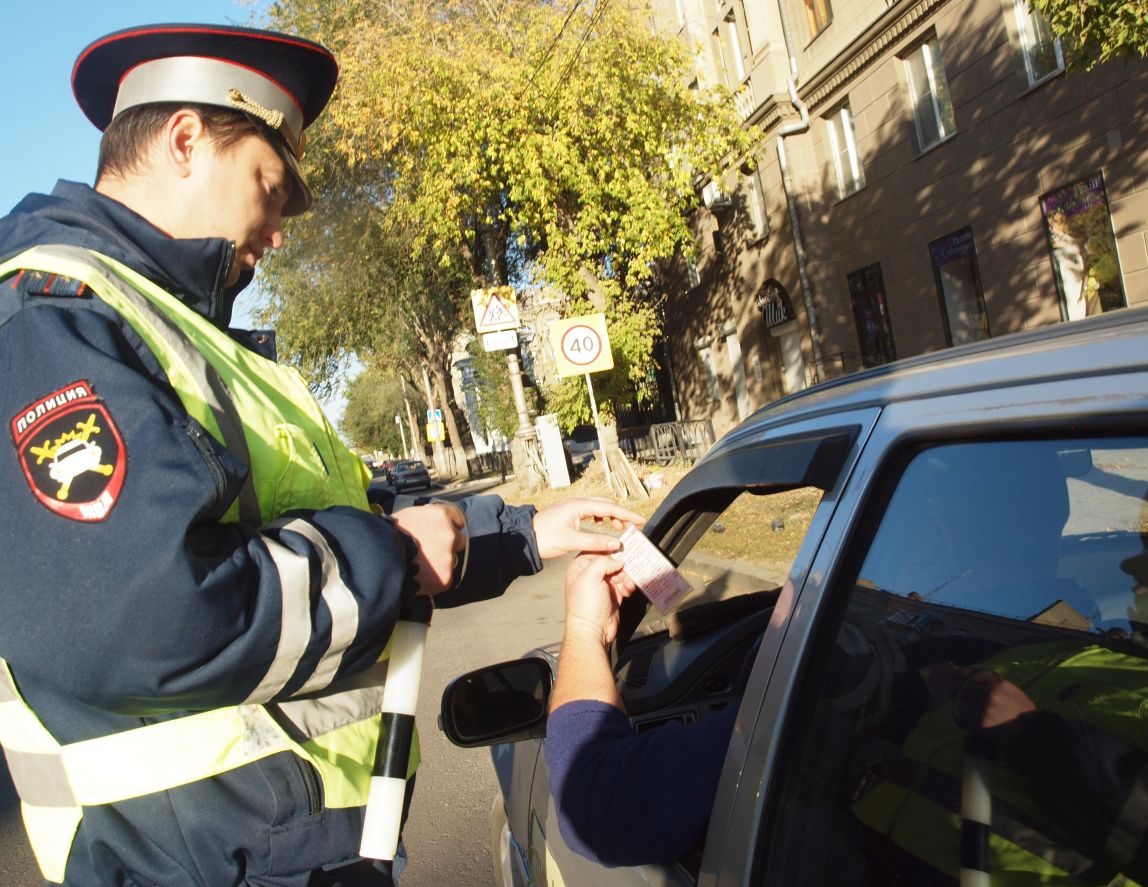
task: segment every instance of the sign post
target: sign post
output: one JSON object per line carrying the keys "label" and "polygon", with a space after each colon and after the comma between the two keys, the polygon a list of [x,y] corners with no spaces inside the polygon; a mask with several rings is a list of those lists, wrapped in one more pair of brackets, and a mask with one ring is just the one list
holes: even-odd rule
{"label": "sign post", "polygon": [[612,490],[612,481],[608,455],[592,385],[590,373],[613,369],[613,359],[604,315],[600,313],[555,321],[550,324],[550,335],[559,377],[585,375],[592,414],[599,441],[607,484]]}
{"label": "sign post", "polygon": [[400,414],[395,414],[395,421],[399,428],[402,441],[402,457],[405,459],[408,454],[408,449],[406,443],[406,437]]}
{"label": "sign post", "polygon": [[531,491],[535,485],[529,456],[537,439],[536,432],[529,416],[517,351],[518,341],[516,331],[520,326],[520,316],[516,292],[512,286],[500,286],[492,288],[472,290],[471,297],[477,331],[482,337],[484,349],[488,351],[506,350],[507,369],[518,421],[512,453],[515,473],[521,484]]}

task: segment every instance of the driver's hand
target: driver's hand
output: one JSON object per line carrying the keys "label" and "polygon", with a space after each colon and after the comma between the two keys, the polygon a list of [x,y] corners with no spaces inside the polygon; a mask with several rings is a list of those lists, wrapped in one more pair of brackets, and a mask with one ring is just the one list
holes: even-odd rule
{"label": "driver's hand", "polygon": [[636,591],[634,581],[625,573],[623,563],[610,557],[582,553],[572,561],[567,572],[565,589],[566,599],[566,631],[586,631],[601,641],[603,648],[612,643],[617,633],[620,603]]}

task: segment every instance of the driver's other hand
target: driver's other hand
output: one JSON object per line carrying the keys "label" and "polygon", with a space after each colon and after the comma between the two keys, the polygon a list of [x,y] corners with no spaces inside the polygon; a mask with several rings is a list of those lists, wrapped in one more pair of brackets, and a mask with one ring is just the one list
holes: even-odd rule
{"label": "driver's other hand", "polygon": [[415,578],[419,595],[432,596],[450,588],[456,559],[465,549],[467,532],[465,515],[458,506],[450,503],[431,503],[404,508],[392,514],[391,518],[395,525],[415,542],[417,549],[415,560]]}
{"label": "driver's other hand", "polygon": [[579,554],[568,567],[565,586],[567,631],[587,631],[604,646],[608,646],[616,636],[621,602],[635,592],[636,586],[624,570],[624,564],[617,559],[594,554]]}

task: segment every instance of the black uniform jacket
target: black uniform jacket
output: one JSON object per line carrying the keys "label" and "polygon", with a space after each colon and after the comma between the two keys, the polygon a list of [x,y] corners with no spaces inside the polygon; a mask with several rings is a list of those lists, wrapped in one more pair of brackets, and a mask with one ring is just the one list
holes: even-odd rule
{"label": "black uniform jacket", "polygon": [[[112,308],[70,282],[24,272],[0,281],[0,412],[8,429],[0,460],[4,505],[0,515],[0,655],[8,662],[23,695],[58,741],[69,743],[184,714],[244,702],[267,673],[281,635],[282,579],[268,551],[269,539],[306,559],[311,607],[311,639],[278,698],[291,697],[332,654],[333,618],[321,595],[324,582],[341,581],[358,604],[358,629],[342,653],[334,682],[372,665],[383,651],[404,595],[412,593],[406,570],[414,544],[385,517],[346,507],[294,513],[327,542],[323,553],[300,532],[219,524],[247,469],[188,416],[150,350]],[[87,809],[69,862],[68,884],[305,884],[310,870],[355,856],[359,838],[359,812],[323,809],[306,763],[285,753],[212,779],[119,804]],[[127,208],[81,184],[60,182],[51,196],[30,195],[0,222],[0,258],[6,259],[35,244],[72,244],[95,249],[135,269],[223,327],[235,294],[222,289],[235,248],[223,240],[173,240]],[[533,509],[509,507],[495,496],[465,501],[470,523],[472,578],[447,604],[500,594],[513,578],[540,568],[531,526]],[[102,426],[103,452],[93,457],[76,412],[42,441],[27,438],[38,405],[68,403],[68,398],[88,399]],[[68,495],[77,500],[84,484],[109,483],[100,465],[118,467],[119,484],[93,515],[71,508]]]}

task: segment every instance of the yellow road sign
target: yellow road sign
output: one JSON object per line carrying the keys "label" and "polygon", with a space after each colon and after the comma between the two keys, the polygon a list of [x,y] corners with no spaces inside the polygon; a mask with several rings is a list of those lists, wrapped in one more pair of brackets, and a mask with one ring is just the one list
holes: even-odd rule
{"label": "yellow road sign", "polygon": [[471,295],[477,333],[486,333],[519,328],[520,320],[515,290],[510,285],[486,289],[473,289]]}
{"label": "yellow road sign", "polygon": [[614,364],[604,315],[600,313],[550,322],[549,330],[559,377],[580,375],[612,369]]}

